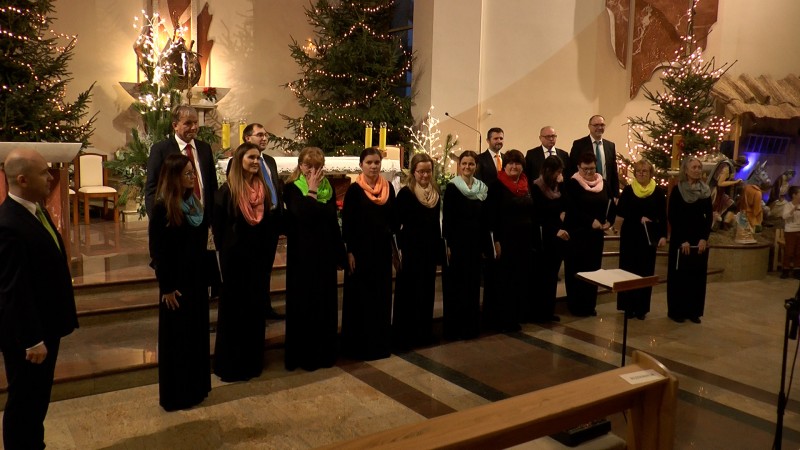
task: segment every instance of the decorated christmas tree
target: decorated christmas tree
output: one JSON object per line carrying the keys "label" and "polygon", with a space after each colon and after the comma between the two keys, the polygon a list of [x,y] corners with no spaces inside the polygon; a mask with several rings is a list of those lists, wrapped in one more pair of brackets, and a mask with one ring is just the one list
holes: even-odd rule
{"label": "decorated christmas tree", "polygon": [[687,32],[683,39],[683,45],[676,53],[674,60],[667,63],[661,78],[665,90],[660,92],[654,92],[643,86],[645,98],[653,103],[653,109],[646,116],[629,117],[628,125],[634,144],[630,150],[631,156],[642,155],[652,162],[658,170],[658,177],[663,179],[672,162],[673,138],[680,135],[682,141],[680,157],[691,154],[701,156],[716,150],[730,128],[730,121],[714,114],[714,103],[711,93],[712,87],[729,68],[728,63],[717,69],[713,58],[707,62],[703,60],[702,49],[698,47],[694,36],[693,23],[697,1],[695,0],[687,13],[689,18]]}
{"label": "decorated christmas tree", "polygon": [[68,84],[71,80],[67,67],[76,44],[76,37],[57,33],[50,28],[53,20],[49,15],[55,12],[51,0],[1,0],[0,5],[0,105],[0,141],[59,142],[82,142],[86,147],[93,130],[95,115],[85,120],[92,87],[78,94],[74,102],[66,102]]}
{"label": "decorated christmas tree", "polygon": [[318,0],[311,6],[306,8],[306,14],[317,35],[303,46],[294,39],[290,46],[291,54],[301,69],[301,78],[285,85],[297,96],[299,104],[305,109],[305,114],[299,117],[282,116],[288,121],[287,128],[294,133],[294,139],[289,139],[273,136],[271,140],[276,147],[291,151],[307,146],[321,147],[326,153],[355,153],[364,148],[365,124],[371,121],[376,132],[381,122],[387,123],[388,143],[406,143],[409,137],[407,126],[412,125],[411,99],[402,95],[406,87],[406,76],[412,64],[412,54],[402,47],[399,37],[389,34],[395,2],[388,0],[345,0],[334,2],[327,0]]}

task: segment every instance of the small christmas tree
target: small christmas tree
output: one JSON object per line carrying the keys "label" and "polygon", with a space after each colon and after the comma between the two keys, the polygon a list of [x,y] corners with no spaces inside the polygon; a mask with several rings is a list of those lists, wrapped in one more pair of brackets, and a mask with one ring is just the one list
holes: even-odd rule
{"label": "small christmas tree", "polygon": [[411,142],[414,153],[425,153],[429,155],[433,162],[434,181],[439,187],[441,192],[444,192],[448,182],[455,176],[454,168],[456,159],[452,149],[458,144],[458,136],[453,137],[453,134],[447,134],[445,144],[439,143],[441,132],[438,127],[440,120],[432,114],[434,107],[431,105],[426,118],[416,131],[410,127],[407,128],[411,135]]}
{"label": "small christmas tree", "polygon": [[318,146],[327,153],[356,153],[363,148],[365,123],[372,122],[376,131],[380,122],[387,122],[388,142],[408,142],[408,126],[412,125],[411,98],[400,95],[405,89],[407,73],[411,67],[412,55],[402,47],[399,38],[388,34],[395,2],[384,0],[344,0],[333,3],[328,0],[318,0],[306,12],[309,22],[316,29],[317,37],[303,46],[294,39],[290,47],[292,56],[301,68],[302,77],[285,85],[297,96],[299,104],[305,109],[305,115],[298,117],[282,116],[288,121],[287,128],[294,132],[295,138],[289,139],[272,136],[272,144],[289,152],[307,146]]}
{"label": "small christmas tree", "polygon": [[[66,86],[71,80],[67,65],[72,57],[77,38],[53,32],[51,28],[52,18],[48,17],[54,10],[51,0],[5,0],[0,3],[0,105],[0,141],[55,142],[80,142],[88,146],[96,114],[85,120],[92,87],[78,94],[77,99],[71,103],[66,101]],[[66,40],[66,45],[58,45]]]}
{"label": "small christmas tree", "polygon": [[629,117],[628,126],[634,142],[630,152],[631,157],[642,154],[656,166],[659,178],[664,178],[671,164],[673,136],[680,135],[683,139],[682,155],[702,155],[714,151],[719,145],[730,128],[730,121],[714,114],[713,99],[711,95],[711,88],[730,67],[726,64],[719,68],[715,68],[714,59],[706,63],[702,57],[702,49],[697,46],[694,36],[693,26],[697,0],[694,0],[688,12],[689,17],[687,34],[683,38],[684,43],[680,49],[676,51],[676,57],[663,72],[661,79],[666,89],[662,92],[653,92],[643,86],[645,98],[651,101],[656,118],[652,119],[649,112],[645,117]]}

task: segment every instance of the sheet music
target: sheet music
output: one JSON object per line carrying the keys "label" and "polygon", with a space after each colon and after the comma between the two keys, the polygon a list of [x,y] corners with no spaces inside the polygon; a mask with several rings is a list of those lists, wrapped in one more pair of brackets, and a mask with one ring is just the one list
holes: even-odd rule
{"label": "sheet music", "polygon": [[579,272],[576,274],[591,281],[609,289],[613,288],[614,283],[638,279],[643,277],[621,269],[600,269],[592,272]]}

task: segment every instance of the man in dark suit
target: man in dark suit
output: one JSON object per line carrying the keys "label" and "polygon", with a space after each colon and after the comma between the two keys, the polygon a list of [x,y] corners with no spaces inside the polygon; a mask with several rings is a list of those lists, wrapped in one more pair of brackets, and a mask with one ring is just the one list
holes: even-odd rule
{"label": "man in dark suit", "polygon": [[541,128],[539,138],[542,145],[526,151],[526,174],[531,185],[540,175],[540,169],[545,159],[550,156],[558,156],[564,165],[563,178],[566,179],[572,175],[569,154],[565,151],[555,147],[557,138],[556,130],[550,126]]}
{"label": "man in dark suit", "polygon": [[[268,220],[269,246],[265,256],[268,260],[267,283],[267,292],[270,293],[270,284],[275,255],[279,238],[283,231],[283,186],[282,181],[278,173],[276,161],[272,156],[263,153],[266,149],[268,141],[268,135],[263,125],[256,123],[251,123],[243,130],[244,141],[257,145],[262,153],[260,159],[261,169],[270,191],[272,206],[270,220]],[[268,294],[265,306],[265,318],[275,320],[281,320],[285,318],[284,314],[279,313],[272,308],[271,299]]]}
{"label": "man in dark suit", "polygon": [[504,136],[504,131],[500,128],[495,127],[488,130],[486,139],[488,146],[487,150],[483,152],[479,155],[477,163],[478,167],[475,176],[491,188],[491,186],[497,179],[497,174],[502,166],[502,157],[501,150],[503,146]]}
{"label": "man in dark suit", "polygon": [[13,150],[6,158],[3,169],[8,181],[8,196],[0,207],[0,348],[3,354],[8,385],[8,394],[3,420],[3,441],[6,449],[45,449],[43,422],[47,413],[61,338],[71,333],[78,325],[71,278],[64,243],[49,215],[41,206],[49,195],[53,178],[49,173],[46,160],[34,150]]}
{"label": "man in dark suit", "polygon": [[603,116],[599,115],[595,115],[590,118],[588,123],[589,135],[583,138],[574,141],[570,152],[571,168],[572,173],[577,172],[579,154],[591,152],[595,154],[597,158],[597,172],[603,176],[609,197],[617,199],[619,196],[619,182],[616,158],[615,144],[602,138],[605,128],[605,124]]}

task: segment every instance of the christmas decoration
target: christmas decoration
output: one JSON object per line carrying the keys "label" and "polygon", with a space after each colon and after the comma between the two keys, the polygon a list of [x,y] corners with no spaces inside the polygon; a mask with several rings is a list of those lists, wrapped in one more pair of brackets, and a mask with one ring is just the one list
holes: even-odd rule
{"label": "christmas decoration", "polygon": [[408,143],[407,127],[413,123],[410,111],[411,98],[400,96],[407,83],[406,77],[413,60],[411,53],[403,48],[399,38],[385,33],[390,27],[395,2],[384,0],[357,0],[333,2],[326,0],[317,0],[313,5],[305,9],[308,20],[316,31],[317,37],[302,45],[295,40],[290,44],[291,55],[301,69],[302,77],[285,85],[297,96],[299,104],[305,109],[305,114],[299,117],[283,116],[294,135],[293,139],[272,135],[269,142],[289,153],[305,146],[315,146],[330,154],[358,154],[363,148],[365,123],[387,123],[387,138],[390,143]]}
{"label": "christmas decoration", "polygon": [[702,48],[698,47],[694,34],[694,18],[698,0],[694,0],[687,13],[688,21],[687,33],[683,38],[684,45],[676,53],[674,60],[666,64],[661,77],[665,90],[661,92],[653,92],[643,86],[645,98],[652,102],[655,118],[651,118],[650,113],[645,116],[629,117],[629,142],[634,142],[629,147],[629,160],[623,159],[625,165],[644,156],[657,167],[657,178],[663,181],[673,158],[673,143],[676,136],[680,136],[682,140],[679,156],[694,155],[702,156],[717,151],[719,145],[730,129],[730,120],[715,115],[711,88],[730,67],[727,63],[716,69],[714,59],[707,62],[702,59]]}
{"label": "christmas decoration", "polygon": [[5,0],[0,3],[0,103],[0,141],[57,142],[81,142],[84,147],[88,146],[96,116],[85,119],[93,85],[78,94],[74,102],[66,102],[66,86],[71,80],[67,65],[73,54],[78,37],[58,33],[51,28],[52,18],[48,16],[54,12],[52,0]]}
{"label": "christmas decoration", "polygon": [[411,137],[411,143],[414,153],[427,153],[433,161],[433,165],[434,179],[439,187],[441,192],[444,192],[447,184],[455,175],[455,170],[454,170],[456,158],[453,153],[453,149],[458,143],[458,136],[453,137],[452,133],[447,135],[444,145],[439,143],[441,132],[438,128],[440,120],[432,115],[435,106],[431,106],[427,114],[426,118],[416,130],[410,127],[407,127]]}

